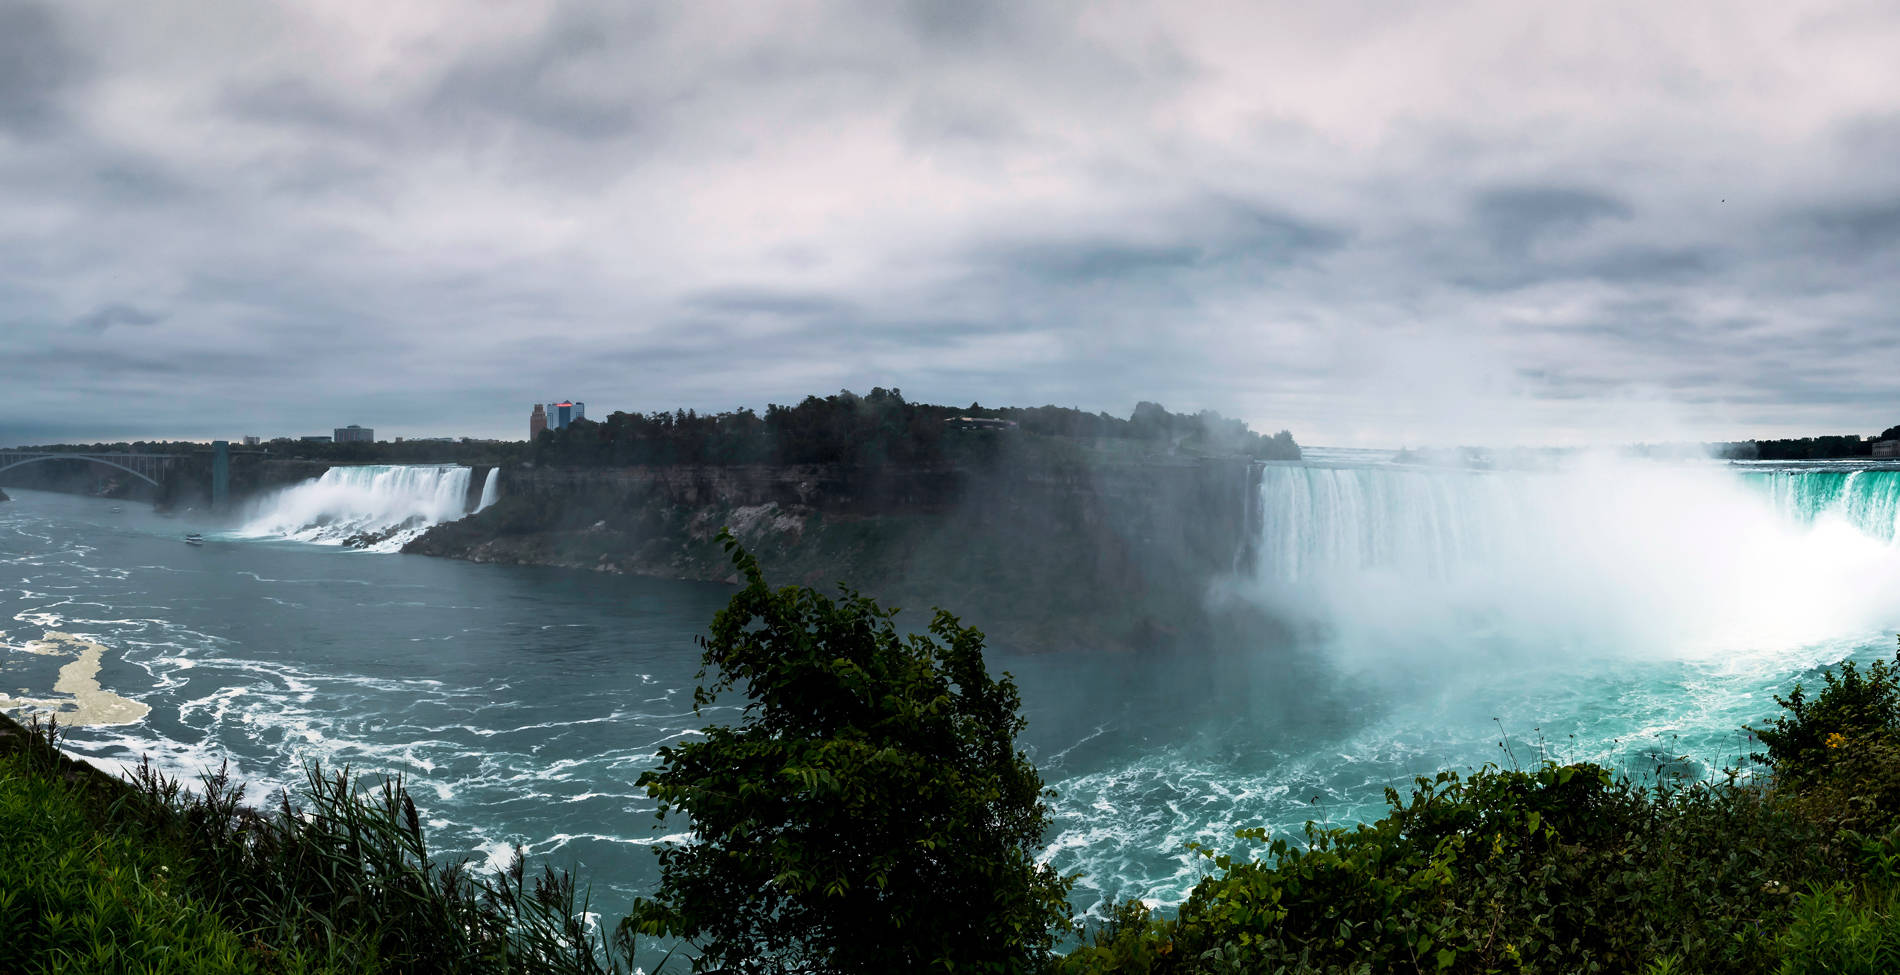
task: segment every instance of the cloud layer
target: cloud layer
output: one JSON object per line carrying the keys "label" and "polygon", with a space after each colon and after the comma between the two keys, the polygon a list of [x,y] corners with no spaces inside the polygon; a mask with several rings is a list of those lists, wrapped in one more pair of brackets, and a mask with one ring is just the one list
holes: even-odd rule
{"label": "cloud layer", "polygon": [[308,433],[355,421],[389,434],[524,435],[528,404],[554,396],[586,399],[590,411],[752,407],[843,387],[900,386],[913,398],[1126,410],[1138,399],[1223,411],[1318,443],[1570,442],[1875,431],[1900,420],[1900,12],[1875,4],[1354,4],[890,2],[681,3],[449,2],[0,3],[0,441]]}

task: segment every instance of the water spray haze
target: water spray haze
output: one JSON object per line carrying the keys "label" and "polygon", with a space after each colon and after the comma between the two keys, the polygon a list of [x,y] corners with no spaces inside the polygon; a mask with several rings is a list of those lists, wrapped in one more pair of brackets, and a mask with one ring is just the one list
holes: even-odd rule
{"label": "water spray haze", "polygon": [[1399,675],[1495,666],[1565,666],[1620,656],[1711,660],[1859,639],[1898,620],[1889,596],[1900,583],[1900,549],[1893,545],[1900,472],[1749,469],[1709,463],[1660,463],[1593,453],[1545,470],[1416,469],[1395,465],[1269,466],[1262,477],[1262,534],[1255,574],[1257,597],[1278,614],[1310,629],[1328,658],[1346,670]]}

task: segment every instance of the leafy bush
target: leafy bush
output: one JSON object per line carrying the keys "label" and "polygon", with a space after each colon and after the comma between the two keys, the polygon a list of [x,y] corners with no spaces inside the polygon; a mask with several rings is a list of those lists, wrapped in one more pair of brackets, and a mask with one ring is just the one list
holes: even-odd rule
{"label": "leafy bush", "polygon": [[1062,975],[1102,972],[1147,972],[1157,970],[1175,950],[1174,925],[1151,910],[1140,900],[1131,899],[1113,907],[1106,921],[1088,933],[1084,942],[1058,961],[1057,972]]}
{"label": "leafy bush", "polygon": [[1764,728],[1752,729],[1767,749],[1752,758],[1772,765],[1779,777],[1799,785],[1826,772],[1844,745],[1856,742],[1893,742],[1900,733],[1900,650],[1893,663],[1877,660],[1863,671],[1853,660],[1824,675],[1821,693],[1811,698],[1799,682],[1787,696],[1774,698],[1785,712]]}
{"label": "leafy bush", "polygon": [[1780,940],[1785,957],[1778,971],[1783,975],[1879,975],[1900,971],[1900,830],[1871,838],[1847,834],[1860,851],[1862,879],[1857,883],[1838,881],[1825,885],[1816,884],[1795,906],[1793,921]]}
{"label": "leafy bush", "polygon": [[740,972],[1036,971],[1044,965],[1056,932],[1067,929],[1066,881],[1034,859],[1049,819],[1042,780],[1014,741],[1024,724],[1014,683],[984,670],[981,633],[940,610],[925,634],[898,635],[891,612],[850,591],[835,601],[805,587],[768,588],[755,559],[721,535],[746,586],[716,617],[704,646],[704,671],[714,678],[695,692],[696,709],[740,687],[748,701],[738,725],[707,727],[704,739],[661,749],[661,767],[639,779],[661,811],[688,813],[696,841],[660,850],[661,886],[629,919],[643,934],[684,937],[698,946],[701,966]]}
{"label": "leafy bush", "polygon": [[1627,972],[1671,956],[1687,972],[1759,972],[1774,965],[1776,936],[1790,916],[1791,894],[1799,885],[1828,872],[1832,851],[1822,832],[1758,790],[1727,783],[1672,789],[1639,788],[1594,765],[1546,765],[1531,772],[1486,768],[1465,778],[1449,772],[1421,780],[1408,802],[1391,793],[1392,815],[1348,830],[1308,827],[1304,844],[1268,839],[1262,830],[1242,830],[1239,837],[1266,843],[1263,860],[1209,853],[1216,873],[1197,886],[1175,920],[1118,924],[1114,933],[1064,959],[1064,972]]}

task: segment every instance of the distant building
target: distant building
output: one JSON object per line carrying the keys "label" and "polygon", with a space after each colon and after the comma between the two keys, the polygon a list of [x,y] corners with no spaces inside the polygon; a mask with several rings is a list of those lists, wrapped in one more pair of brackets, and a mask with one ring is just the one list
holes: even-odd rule
{"label": "distant building", "polygon": [[314,436],[303,436],[298,439],[302,442],[311,443],[331,443],[335,442],[334,436],[319,435]]}
{"label": "distant building", "polygon": [[540,434],[548,428],[548,417],[544,405],[537,403],[533,405],[529,420],[530,430],[529,441],[536,441]]}
{"label": "distant building", "polygon": [[562,401],[547,404],[545,408],[546,423],[549,429],[564,429],[574,421],[585,419],[583,403],[575,401]]}
{"label": "distant building", "polygon": [[261,441],[260,437],[255,435],[247,435],[242,437],[242,443],[246,446],[255,446],[260,445]]}
{"label": "distant building", "polygon": [[1872,446],[1872,456],[1876,458],[1900,458],[1900,440],[1885,440],[1874,442]]}
{"label": "distant building", "polygon": [[352,424],[346,427],[334,428],[334,443],[371,443],[375,441],[373,429]]}

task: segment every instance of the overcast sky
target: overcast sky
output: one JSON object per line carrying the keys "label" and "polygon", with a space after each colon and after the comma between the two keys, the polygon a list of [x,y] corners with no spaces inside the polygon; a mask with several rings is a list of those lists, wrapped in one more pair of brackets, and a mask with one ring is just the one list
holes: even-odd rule
{"label": "overcast sky", "polygon": [[1317,444],[1560,443],[1876,431],[1900,421],[1900,14],[1893,3],[1057,3],[1002,0],[637,3],[0,0],[0,442],[308,434],[355,422],[387,435],[524,435],[531,402],[575,397],[589,410],[728,409],[882,384],[929,402],[1072,405],[1126,414],[1138,399],[1221,411]]}

